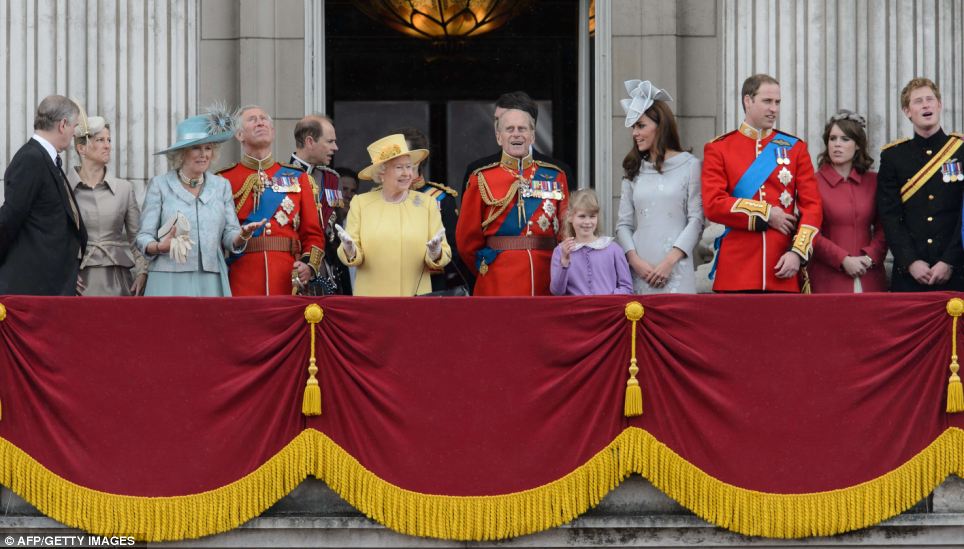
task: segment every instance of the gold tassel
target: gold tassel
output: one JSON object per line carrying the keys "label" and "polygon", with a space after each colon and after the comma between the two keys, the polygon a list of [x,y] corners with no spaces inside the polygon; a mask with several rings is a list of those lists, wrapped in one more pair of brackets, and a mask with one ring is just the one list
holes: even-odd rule
{"label": "gold tassel", "polygon": [[625,308],[625,314],[628,320],[632,322],[631,333],[631,357],[629,369],[630,376],[627,382],[624,405],[624,417],[634,417],[642,415],[643,411],[642,395],[640,386],[636,376],[639,370],[636,357],[636,328],[637,322],[644,316],[644,308],[639,302],[634,301],[627,304]]}
{"label": "gold tassel", "polygon": [[948,381],[948,386],[946,410],[947,413],[955,413],[964,412],[964,389],[962,385],[961,379],[958,374],[959,369],[956,340],[958,319],[964,312],[964,300],[957,298],[952,298],[948,302],[946,306],[947,313],[953,317],[952,326],[952,348],[951,363],[949,367],[951,374]]}
{"label": "gold tassel", "polygon": [[309,324],[310,328],[310,356],[308,370],[309,375],[303,397],[302,413],[306,416],[316,416],[321,415],[321,396],[320,387],[316,376],[318,369],[316,364],[315,345],[315,338],[316,326],[322,319],[324,315],[321,307],[316,304],[311,304],[306,307],[304,314],[306,320]]}

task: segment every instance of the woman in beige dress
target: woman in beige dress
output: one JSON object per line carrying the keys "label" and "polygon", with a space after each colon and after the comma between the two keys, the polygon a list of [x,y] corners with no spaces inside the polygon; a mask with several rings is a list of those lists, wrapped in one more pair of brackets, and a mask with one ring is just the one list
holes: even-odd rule
{"label": "woman in beige dress", "polygon": [[106,170],[111,154],[111,136],[109,124],[101,117],[82,117],[75,131],[75,148],[80,158],[80,165],[68,171],[68,180],[78,205],[88,233],[88,242],[81,261],[80,272],[82,296],[126,296],[143,294],[147,275],[147,262],[134,245],[140,222],[140,210],[133,185],[128,181],[115,177]]}

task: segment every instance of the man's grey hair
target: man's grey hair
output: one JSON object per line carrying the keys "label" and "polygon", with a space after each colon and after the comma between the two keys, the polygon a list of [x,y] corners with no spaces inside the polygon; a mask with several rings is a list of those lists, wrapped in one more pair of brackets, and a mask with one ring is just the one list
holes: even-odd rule
{"label": "man's grey hair", "polygon": [[[534,131],[536,127],[536,122],[530,113],[524,110],[518,109],[507,109],[502,115],[503,117],[507,113],[513,110],[517,110],[523,113],[527,116],[529,124],[529,128]],[[497,133],[501,131],[501,116],[495,120],[494,124],[495,126],[495,130]]]}
{"label": "man's grey hair", "polygon": [[241,130],[241,124],[246,112],[253,109],[260,109],[267,117],[273,128],[274,126],[273,119],[266,109],[265,109],[259,105],[253,104],[249,104],[243,106],[238,109],[234,122],[234,126],[238,132]]}
{"label": "man's grey hair", "polygon": [[60,95],[52,95],[44,98],[38,106],[34,120],[34,130],[51,131],[56,129],[61,120],[67,120],[69,124],[73,124],[77,119],[80,113],[80,109],[76,103],[68,98]]}

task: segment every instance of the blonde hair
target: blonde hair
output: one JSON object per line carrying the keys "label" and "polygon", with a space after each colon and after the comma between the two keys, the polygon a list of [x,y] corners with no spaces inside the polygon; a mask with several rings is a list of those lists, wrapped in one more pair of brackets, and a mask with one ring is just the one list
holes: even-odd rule
{"label": "blonde hair", "polygon": [[[569,203],[565,218],[563,229],[566,238],[575,236],[575,232],[572,222],[572,218],[578,210],[584,211],[590,214],[594,214],[599,215],[600,207],[597,195],[592,189],[582,189],[574,193],[570,196]],[[593,235],[599,236],[600,225],[598,222]]]}

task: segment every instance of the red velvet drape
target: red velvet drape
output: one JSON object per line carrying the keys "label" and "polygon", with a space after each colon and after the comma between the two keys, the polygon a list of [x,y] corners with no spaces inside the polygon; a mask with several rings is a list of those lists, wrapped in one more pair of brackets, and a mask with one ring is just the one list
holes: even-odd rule
{"label": "red velvet drape", "polygon": [[[379,478],[414,492],[450,495],[494,495],[529,489],[560,478],[590,459],[628,426],[638,426],[711,476],[738,487],[774,493],[805,493],[853,486],[891,471],[921,451],[949,426],[964,428],[964,414],[944,413],[951,345],[951,320],[944,307],[951,294],[869,295],[855,296],[688,296],[543,298],[344,298],[127,299],[1,297],[8,316],[0,324],[0,435],[57,474],[84,487],[123,495],[168,496],[196,493],[228,484],[256,469],[307,427],[322,431]],[[645,414],[629,421],[622,414],[631,343],[624,305],[637,298],[647,309],[639,324],[638,351]],[[300,413],[310,345],[303,307],[314,301],[324,308],[317,344],[323,415],[307,419]]]}

